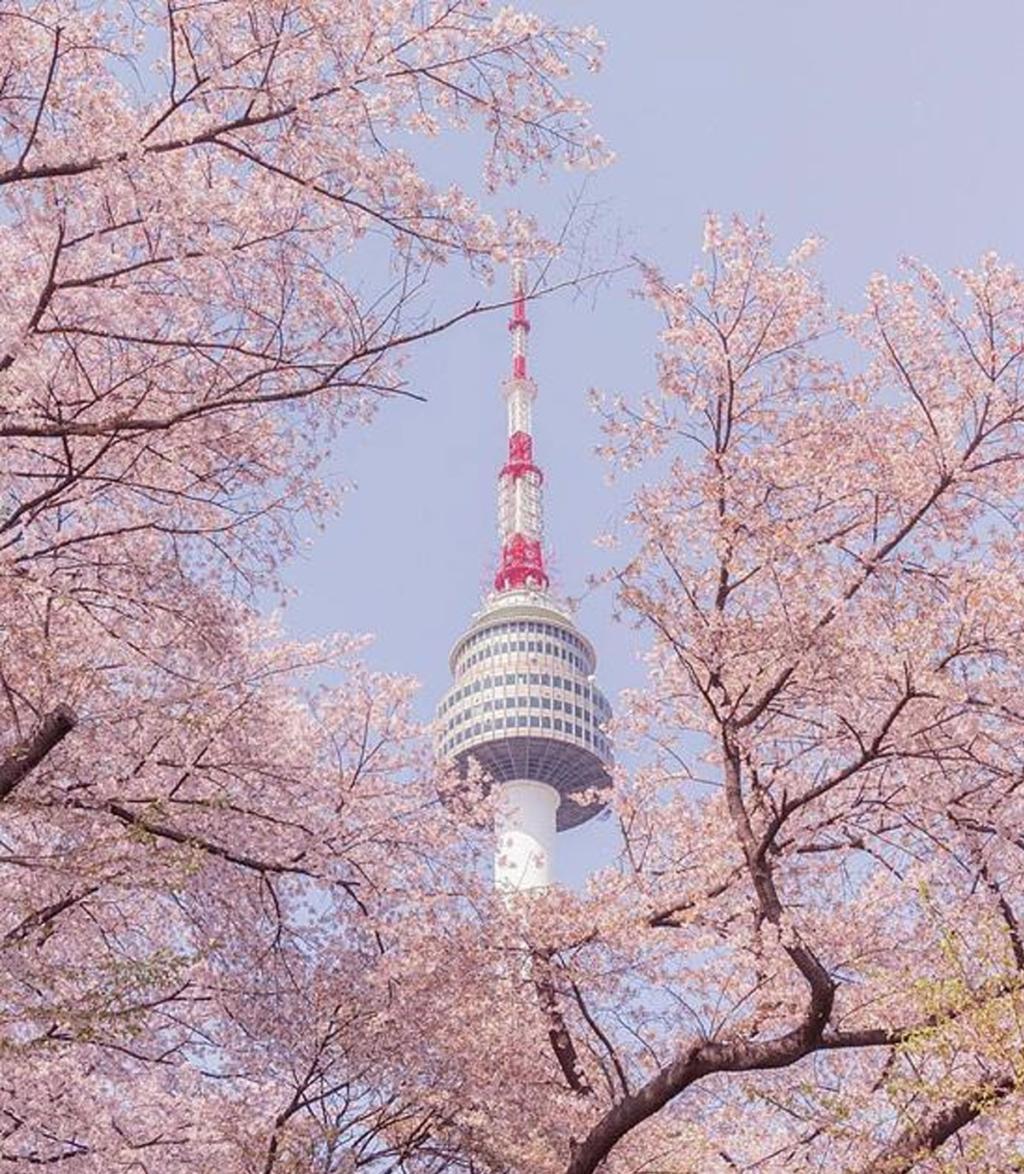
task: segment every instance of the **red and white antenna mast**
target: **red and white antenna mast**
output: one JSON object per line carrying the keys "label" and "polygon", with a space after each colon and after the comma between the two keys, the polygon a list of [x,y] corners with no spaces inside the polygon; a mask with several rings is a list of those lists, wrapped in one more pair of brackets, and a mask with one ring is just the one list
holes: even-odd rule
{"label": "red and white antenna mast", "polygon": [[549,581],[544,565],[542,499],[543,473],[534,462],[531,411],[538,390],[527,372],[527,341],[530,325],[526,312],[526,269],[523,261],[514,261],[512,270],[513,313],[508,325],[512,336],[512,374],[503,384],[508,416],[508,458],[499,475],[499,532],[502,545],[499,568],[493,582],[497,591],[525,588],[547,589]]}

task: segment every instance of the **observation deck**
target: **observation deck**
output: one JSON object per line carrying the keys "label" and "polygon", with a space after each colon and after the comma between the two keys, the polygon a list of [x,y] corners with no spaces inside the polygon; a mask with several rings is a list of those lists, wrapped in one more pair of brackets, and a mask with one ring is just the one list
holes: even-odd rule
{"label": "observation deck", "polygon": [[611,785],[612,748],[603,726],[611,716],[611,708],[594,680],[597,659],[592,645],[576,628],[569,613],[540,588],[501,591],[490,598],[449,654],[453,683],[439,704],[438,715],[443,727],[440,750],[465,777],[474,758],[495,785],[524,779],[546,784],[558,791],[557,830],[566,830],[589,820],[605,806],[602,797],[573,797],[582,792],[607,790]]}

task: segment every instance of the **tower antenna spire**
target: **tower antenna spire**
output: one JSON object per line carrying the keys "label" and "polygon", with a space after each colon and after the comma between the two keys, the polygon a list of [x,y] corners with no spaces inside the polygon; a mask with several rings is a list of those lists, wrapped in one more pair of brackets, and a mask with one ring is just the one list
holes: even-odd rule
{"label": "tower antenna spire", "polygon": [[543,511],[542,494],[543,474],[533,459],[532,406],[538,391],[527,369],[527,338],[531,327],[527,314],[527,280],[525,262],[516,259],[512,266],[512,315],[508,324],[512,337],[512,371],[504,386],[508,420],[508,458],[499,475],[498,515],[501,556],[493,587],[498,591],[527,588],[546,589],[549,584],[543,553]]}
{"label": "tower antenna spire", "polygon": [[513,315],[509,322],[509,329],[513,337],[513,367],[512,372],[513,378],[527,379],[527,340],[530,329],[530,324],[526,311],[526,268],[523,260],[515,260],[512,264]]}

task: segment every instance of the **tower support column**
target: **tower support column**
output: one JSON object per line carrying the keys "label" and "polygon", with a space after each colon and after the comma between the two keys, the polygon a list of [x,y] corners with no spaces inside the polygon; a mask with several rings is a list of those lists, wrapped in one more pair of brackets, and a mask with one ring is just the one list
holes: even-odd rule
{"label": "tower support column", "polygon": [[552,870],[556,829],[556,815],[560,800],[558,790],[545,783],[525,779],[505,781],[500,788],[496,818],[495,886],[500,891],[508,894],[546,888],[552,883]]}

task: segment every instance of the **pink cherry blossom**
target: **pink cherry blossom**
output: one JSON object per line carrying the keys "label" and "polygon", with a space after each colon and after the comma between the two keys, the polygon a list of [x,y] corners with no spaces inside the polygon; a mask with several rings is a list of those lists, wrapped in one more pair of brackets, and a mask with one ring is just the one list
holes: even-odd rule
{"label": "pink cherry blossom", "polygon": [[[461,1009],[451,957],[475,901],[490,900],[479,862],[485,836],[443,804],[428,734],[410,718],[411,681],[369,672],[360,662],[362,640],[342,636],[305,645],[289,641],[255,610],[295,546],[297,528],[336,505],[318,469],[339,428],[370,419],[379,401],[408,394],[400,365],[405,348],[460,317],[423,323],[415,299],[437,264],[460,263],[483,278],[512,248],[527,257],[550,248],[520,213],[498,223],[468,191],[430,181],[420,165],[423,143],[466,132],[482,145],[483,189],[557,163],[592,167],[604,157],[568,75],[599,60],[597,36],[478,0],[126,5],[39,0],[0,13],[0,725],[2,1022],[7,1067],[0,1104],[0,1158],[13,1169],[50,1165],[95,1172],[438,1170],[467,1152],[493,1072],[476,1088],[440,1043]],[[465,966],[496,969],[491,939]],[[463,1017],[467,1033],[484,1021],[485,1006]]]}
{"label": "pink cherry blossom", "polygon": [[810,240],[779,264],[764,226],[710,219],[702,268],[683,285],[646,270],[646,295],[662,316],[659,391],[638,401],[604,401],[607,457],[639,473],[616,578],[623,608],[650,632],[648,687],[629,696],[618,720],[619,746],[636,750],[642,766],[619,779],[616,800],[625,843],[624,870],[595,881],[588,936],[563,950],[565,980],[582,994],[567,1030],[591,1054],[592,1108],[564,1169],[574,1174],[662,1165],[667,1169],[892,1171],[966,1169],[1009,1170],[1018,1162],[1021,1112],[1018,1091],[1022,979],[1021,694],[1024,574],[1019,533],[1024,472],[1024,284],[1017,270],[992,256],[945,281],[912,260],[898,279],[872,277],[861,312],[837,317],[809,265],[818,243]]}

